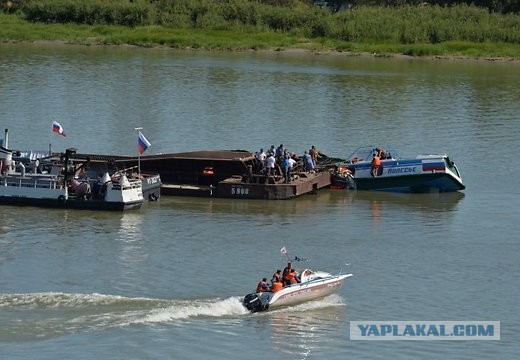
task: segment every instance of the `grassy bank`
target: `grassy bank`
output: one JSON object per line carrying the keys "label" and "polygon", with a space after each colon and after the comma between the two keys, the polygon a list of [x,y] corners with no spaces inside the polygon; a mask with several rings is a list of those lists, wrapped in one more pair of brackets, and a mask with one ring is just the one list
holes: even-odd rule
{"label": "grassy bank", "polygon": [[[439,56],[520,59],[520,15],[489,14],[484,10],[472,7],[448,8],[432,7],[427,9],[410,7],[396,8],[376,8],[364,7],[341,13],[335,14],[314,10],[299,10],[298,21],[291,20],[292,13],[282,13],[275,24],[284,24],[281,29],[259,18],[253,21],[248,16],[249,22],[223,21],[224,16],[212,15],[218,19],[211,20],[205,17],[205,22],[189,13],[185,16],[192,22],[181,20],[178,26],[157,25],[155,20],[149,25],[128,26],[97,23],[79,23],[29,22],[22,13],[8,14],[0,13],[0,41],[63,41],[69,43],[91,45],[109,45],[164,46],[176,48],[197,48],[211,50],[274,50],[303,49],[315,51],[331,51],[385,55],[400,54],[416,56]],[[281,18],[283,14],[287,19]]]}

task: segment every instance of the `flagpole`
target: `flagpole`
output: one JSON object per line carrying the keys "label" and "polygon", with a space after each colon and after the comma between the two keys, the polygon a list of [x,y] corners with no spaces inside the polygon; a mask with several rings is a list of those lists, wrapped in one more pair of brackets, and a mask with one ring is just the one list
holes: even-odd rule
{"label": "flagpole", "polygon": [[[138,149],[138,171],[139,179],[141,178],[141,174],[140,161],[141,154]],[[141,127],[137,127],[133,129],[135,130],[139,133],[143,128]]]}
{"label": "flagpole", "polygon": [[281,248],[280,251],[283,256],[284,254],[288,262],[290,261],[289,258],[287,250],[285,246]]}

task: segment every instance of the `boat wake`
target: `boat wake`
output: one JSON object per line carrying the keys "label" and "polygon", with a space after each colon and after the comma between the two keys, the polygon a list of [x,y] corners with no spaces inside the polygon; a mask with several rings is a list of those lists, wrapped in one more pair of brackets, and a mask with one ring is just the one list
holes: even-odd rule
{"label": "boat wake", "polygon": [[0,310],[2,314],[0,328],[0,341],[18,341],[51,338],[84,331],[96,331],[138,324],[156,324],[177,322],[200,318],[211,318],[234,317],[249,313],[241,304],[241,298],[237,296],[223,299],[170,300],[147,298],[132,298],[114,295],[92,294],[77,294],[50,292],[44,293],[10,294],[0,294]]}
{"label": "boat wake", "polygon": [[[236,296],[226,298],[181,300],[173,300],[138,297],[133,298],[115,295],[44,292],[45,293],[0,294],[0,341],[27,341],[48,339],[88,331],[98,331],[134,325],[154,325],[182,323],[196,320],[219,319],[231,319],[250,314],[242,304],[242,297]],[[304,313],[325,308],[343,305],[342,298],[334,294],[322,299],[294,306],[267,312],[261,315],[293,313]]]}

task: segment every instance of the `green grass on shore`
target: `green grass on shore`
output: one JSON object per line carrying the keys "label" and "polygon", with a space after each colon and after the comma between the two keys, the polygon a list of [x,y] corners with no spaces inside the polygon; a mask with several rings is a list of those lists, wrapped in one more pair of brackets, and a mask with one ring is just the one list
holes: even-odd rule
{"label": "green grass on shore", "polygon": [[288,32],[264,31],[243,29],[239,31],[184,28],[178,29],[155,25],[132,27],[113,25],[57,24],[34,23],[23,20],[19,16],[0,13],[0,42],[62,41],[71,44],[92,45],[132,45],[144,47],[164,46],[168,47],[213,50],[277,50],[300,49],[323,52],[328,51],[358,53],[369,53],[378,56],[389,56],[397,54],[416,56],[428,56],[520,59],[520,44],[483,42],[451,41],[436,43],[416,43],[406,44],[374,41],[350,42],[328,38],[310,38]]}

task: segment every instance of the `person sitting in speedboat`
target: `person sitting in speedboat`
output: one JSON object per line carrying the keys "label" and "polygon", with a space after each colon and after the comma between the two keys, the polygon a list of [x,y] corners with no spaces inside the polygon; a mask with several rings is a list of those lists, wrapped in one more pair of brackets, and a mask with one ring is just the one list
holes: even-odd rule
{"label": "person sitting in speedboat", "polygon": [[293,284],[299,283],[300,281],[299,275],[296,273],[294,269],[291,269],[289,273],[286,277],[288,283],[288,287],[289,286]]}
{"label": "person sitting in speedboat", "polygon": [[287,265],[284,269],[282,275],[282,281],[284,285],[288,285],[290,284],[288,278],[287,278],[291,271],[292,267],[291,261],[290,263],[289,261]]}
{"label": "person sitting in speedboat", "polygon": [[270,289],[267,283],[267,278],[264,278],[258,283],[256,291],[257,293],[262,292],[266,292],[270,291]]}
{"label": "person sitting in speedboat", "polygon": [[276,282],[280,282],[282,281],[281,276],[281,270],[276,270],[276,271],[273,275],[272,279],[271,280],[271,284],[274,284]]}
{"label": "person sitting in speedboat", "polygon": [[294,273],[294,277],[296,281],[296,283],[301,283],[301,279],[299,273],[297,272],[293,269]]}
{"label": "person sitting in speedboat", "polygon": [[283,289],[283,285],[281,280],[276,280],[278,281],[273,282],[271,286],[271,292],[275,293]]}

